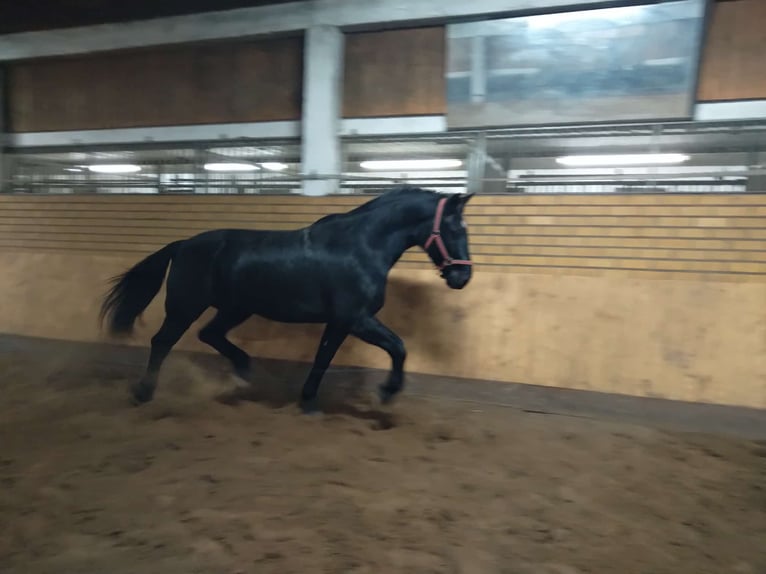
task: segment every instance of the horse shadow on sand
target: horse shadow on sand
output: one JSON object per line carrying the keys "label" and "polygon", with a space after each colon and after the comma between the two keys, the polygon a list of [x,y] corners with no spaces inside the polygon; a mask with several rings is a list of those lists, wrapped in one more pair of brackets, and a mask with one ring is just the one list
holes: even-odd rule
{"label": "horse shadow on sand", "polygon": [[[319,395],[319,404],[320,412],[327,415],[341,415],[371,421],[376,429],[386,430],[394,426],[393,415],[375,403],[373,388],[387,376],[385,372],[360,368],[344,367],[331,368],[326,373]],[[215,401],[225,405],[235,407],[245,402],[257,403],[276,409],[292,407],[298,408],[297,402],[304,379],[311,368],[310,364],[260,359],[254,358],[252,365],[253,379],[213,395]]]}
{"label": "horse shadow on sand", "polygon": [[[393,276],[388,283],[388,298],[395,303],[396,314],[382,312],[381,319],[400,335],[409,347],[408,341],[423,341],[420,352],[436,355],[446,352],[454,340],[443,329],[444,316],[439,317],[440,303],[434,290],[443,286],[412,282]],[[319,393],[319,406],[322,413],[344,415],[373,421],[379,428],[391,428],[393,424],[392,414],[377,401],[377,386],[386,380],[388,370],[331,365],[324,376]],[[296,404],[304,381],[311,367],[310,363],[301,363],[252,357],[252,380],[215,395],[215,400],[223,404],[235,406],[245,402],[255,402],[275,408],[284,408]],[[224,377],[229,364],[220,357],[204,357],[207,368],[217,368]],[[408,390],[405,382],[404,394]],[[442,341],[442,334],[447,338]]]}

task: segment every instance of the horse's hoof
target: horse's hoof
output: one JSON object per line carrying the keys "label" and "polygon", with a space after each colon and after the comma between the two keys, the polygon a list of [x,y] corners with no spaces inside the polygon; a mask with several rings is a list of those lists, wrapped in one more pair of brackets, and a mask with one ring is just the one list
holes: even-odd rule
{"label": "horse's hoof", "polygon": [[301,410],[302,414],[310,416],[317,416],[322,414],[321,410],[318,407],[316,399],[310,400],[302,400],[299,405]]}
{"label": "horse's hoof", "polygon": [[141,384],[137,384],[132,387],[132,400],[133,404],[137,406],[143,404],[147,403],[153,399],[154,391],[153,387]]}
{"label": "horse's hoof", "polygon": [[390,404],[398,393],[398,391],[394,391],[390,389],[385,385],[381,385],[378,389],[378,394],[380,402],[385,405]]}
{"label": "horse's hoof", "polygon": [[248,368],[236,368],[235,371],[236,376],[248,384],[252,384],[253,380],[253,375],[251,370],[248,366]]}

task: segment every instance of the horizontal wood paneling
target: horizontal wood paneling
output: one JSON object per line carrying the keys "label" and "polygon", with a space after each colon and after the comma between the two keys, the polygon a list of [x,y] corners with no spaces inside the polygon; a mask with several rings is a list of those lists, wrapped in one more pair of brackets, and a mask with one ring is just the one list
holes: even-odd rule
{"label": "horizontal wood paneling", "polygon": [[[716,276],[738,276],[742,280],[766,281],[766,194],[706,195],[680,195],[478,196],[473,200],[467,213],[473,258],[478,265],[512,273],[522,269],[548,273],[559,270],[595,272],[606,275],[633,272],[712,274]],[[325,214],[349,209],[370,198],[357,196],[336,196],[320,198],[261,196],[28,196],[0,195],[0,249],[140,255],[171,241],[208,229],[224,226],[269,229],[295,229],[309,224]],[[431,266],[423,252],[415,248],[404,255],[400,264],[428,270]]]}
{"label": "horizontal wood paneling", "polygon": [[[766,194],[660,194],[656,195],[528,195],[476,196],[468,208],[472,255],[477,264],[470,286],[459,292],[447,290],[420,249],[409,251],[391,273],[382,320],[403,337],[409,350],[407,371],[766,408],[766,366],[763,361],[766,320]],[[291,229],[311,223],[326,213],[346,210],[370,198],[355,196],[312,198],[293,196],[68,196],[0,195],[0,301],[9,302],[0,314],[0,331],[42,337],[92,341],[104,339],[96,319],[108,279],[165,243],[207,229],[234,224],[244,227]],[[285,325],[253,319],[231,333],[232,340],[259,357],[312,361],[322,327]],[[350,338],[333,364],[389,368],[389,358],[380,350]],[[133,343],[147,344],[163,319],[163,294],[159,294],[142,318]],[[195,338],[208,313],[186,333],[178,348],[212,351]]]}
{"label": "horizontal wood paneling", "polygon": [[715,2],[706,39],[701,66],[698,99],[704,101],[717,101],[766,98],[766,74],[764,74],[764,55],[766,51],[766,0],[735,0],[737,1]]}
{"label": "horizontal wood paneling", "polygon": [[431,27],[412,29],[347,34],[346,38],[343,113],[343,117],[372,117],[442,114],[446,111],[445,90],[445,27]]}
{"label": "horizontal wood paneling", "polygon": [[31,132],[262,121],[295,120],[301,116],[303,39],[296,37],[254,41],[168,47],[63,58],[15,62],[8,65],[9,130],[16,132]]}

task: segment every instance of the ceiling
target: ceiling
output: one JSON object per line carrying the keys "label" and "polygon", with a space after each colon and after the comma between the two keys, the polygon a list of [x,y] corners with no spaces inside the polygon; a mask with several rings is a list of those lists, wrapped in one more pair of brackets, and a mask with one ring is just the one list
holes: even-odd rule
{"label": "ceiling", "polygon": [[[295,0],[88,0],[0,0],[0,35],[14,33],[110,23],[115,23],[188,14],[276,4],[282,4]],[[734,0],[714,0],[720,2]]]}
{"label": "ceiling", "polygon": [[123,1],[111,0],[0,0],[0,34],[4,34],[109,23],[114,23],[196,13],[284,3],[291,0],[127,0]]}

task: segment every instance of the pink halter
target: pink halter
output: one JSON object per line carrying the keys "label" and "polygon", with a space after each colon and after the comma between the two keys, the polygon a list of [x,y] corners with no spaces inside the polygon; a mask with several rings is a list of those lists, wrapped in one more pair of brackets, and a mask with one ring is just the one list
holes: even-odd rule
{"label": "pink halter", "polygon": [[442,257],[442,262],[436,265],[441,270],[450,265],[465,265],[472,266],[472,261],[468,260],[453,259],[450,255],[441,237],[441,224],[443,216],[444,208],[448,198],[446,197],[439,200],[436,211],[432,230],[430,235],[422,248],[427,252],[432,243],[436,244]]}

